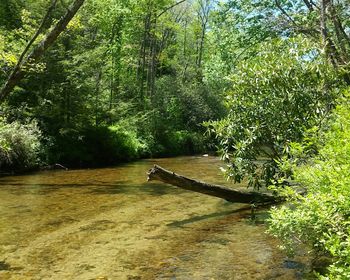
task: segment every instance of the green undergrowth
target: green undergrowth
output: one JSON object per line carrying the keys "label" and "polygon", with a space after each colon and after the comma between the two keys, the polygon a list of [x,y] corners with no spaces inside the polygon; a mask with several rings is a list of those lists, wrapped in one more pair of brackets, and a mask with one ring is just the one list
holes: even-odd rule
{"label": "green undergrowth", "polygon": [[0,171],[6,171],[15,169],[18,170],[28,170],[37,167],[40,163],[41,139],[41,133],[36,123],[32,122],[28,124],[21,124],[18,122],[6,123],[4,120],[0,119]]}
{"label": "green undergrowth", "polygon": [[350,103],[347,98],[335,111],[327,129],[319,133],[318,140],[312,144],[321,146],[317,155],[307,158],[311,144],[306,142],[304,146],[297,145],[295,151],[299,158],[304,153],[303,164],[296,164],[297,160],[287,167],[292,167],[296,181],[300,182],[307,190],[307,195],[303,196],[288,188],[281,191],[287,197],[288,203],[271,211],[270,227],[269,232],[282,240],[283,248],[292,254],[298,246],[307,244],[313,249],[309,252],[315,257],[324,256],[329,257],[331,263],[327,268],[327,272],[323,275],[318,274],[319,279],[350,279],[350,158]]}
{"label": "green undergrowth", "polygon": [[176,156],[181,155],[189,155],[203,152],[206,149],[205,138],[202,133],[183,130],[171,130],[155,133],[140,133],[137,127],[123,122],[108,126],[88,126],[81,128],[61,129],[55,137],[42,137],[43,134],[35,122],[28,124],[21,124],[18,122],[7,123],[1,120],[0,127],[0,171],[4,172],[11,171],[19,172],[34,169],[39,167],[58,163],[71,168],[76,168],[109,166],[142,158]]}
{"label": "green undergrowth", "polygon": [[122,127],[117,126],[87,127],[80,131],[68,131],[56,138],[52,148],[49,153],[50,162],[58,162],[76,167],[105,166],[142,158],[186,155],[198,153],[204,150],[204,139],[202,134],[185,131],[167,131],[157,138],[151,135],[141,136],[134,130],[128,130]]}

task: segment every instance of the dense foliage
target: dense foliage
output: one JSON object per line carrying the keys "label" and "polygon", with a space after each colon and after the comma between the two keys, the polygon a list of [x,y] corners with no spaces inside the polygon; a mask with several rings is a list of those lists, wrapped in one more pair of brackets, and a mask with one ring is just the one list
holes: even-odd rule
{"label": "dense foliage", "polygon": [[[213,5],[208,1],[201,0],[176,5],[175,1],[142,1],[88,0],[54,44],[42,56],[40,60],[23,64],[26,75],[17,85],[2,105],[1,112],[8,122],[17,121],[25,123],[27,119],[35,119],[44,136],[45,156],[47,163],[57,162],[70,166],[107,165],[146,156],[160,156],[198,153],[206,150],[203,121],[220,118],[225,112],[221,96],[202,80],[207,50],[205,42],[209,26],[209,15]],[[1,7],[1,12],[12,11],[4,16],[7,22],[0,22],[0,84],[4,84],[16,64],[27,43],[37,29],[50,3],[43,1],[6,0]],[[34,42],[39,42],[57,19],[65,13],[67,5],[74,1],[54,1],[56,5],[44,25],[42,33]]]}
{"label": "dense foliage", "polygon": [[[349,201],[350,191],[349,187],[350,179],[350,118],[349,114],[350,104],[346,98],[334,113],[326,131],[320,132],[319,141],[323,142],[318,155],[310,158],[302,165],[293,164],[293,172],[296,180],[309,191],[304,197],[291,188],[284,189],[283,194],[288,196],[288,204],[273,209],[270,221],[270,232],[282,240],[284,248],[292,251],[302,244],[308,244],[316,255],[324,254],[330,257],[332,264],[328,271],[330,279],[350,279],[350,273],[350,227],[349,215],[350,207]],[[294,152],[296,159],[300,158],[300,153],[307,155],[310,141],[306,141],[304,145],[295,145]],[[313,141],[312,141],[313,146],[321,144]]]}
{"label": "dense foliage", "polygon": [[[282,240],[283,247],[290,252],[300,245],[310,245],[312,257],[326,256],[330,265],[319,277],[326,279],[349,279],[349,187],[348,152],[349,132],[348,95],[338,99],[349,84],[349,55],[350,41],[348,16],[350,11],[347,1],[237,1],[225,2],[215,14],[212,41],[217,51],[210,54],[211,65],[206,70],[209,83],[224,93],[228,114],[224,119],[206,124],[219,140],[223,159],[227,162],[226,176],[236,181],[247,179],[250,185],[256,187],[273,185],[275,192],[288,199],[288,203],[273,210],[270,222],[270,232]],[[300,184],[306,193],[304,197],[300,192]],[[223,80],[220,84],[215,79],[219,77]],[[287,185],[298,186],[297,190]],[[337,103],[339,108],[333,113]]]}
{"label": "dense foliage", "polygon": [[0,121],[0,170],[4,170],[7,171],[14,168],[17,169],[24,170],[33,168],[39,165],[39,155],[42,147],[40,142],[41,138],[41,134],[40,131],[35,123],[26,124],[24,125],[17,122],[13,122],[8,124],[1,120]]}
{"label": "dense foliage", "polygon": [[[349,1],[305,0],[248,1],[244,0],[211,1],[207,0],[180,1],[168,0],[0,0],[0,169],[29,169],[41,164],[61,163],[69,166],[84,167],[95,165],[111,165],[120,162],[145,157],[200,153],[216,144],[227,164],[226,175],[236,181],[248,180],[249,186],[258,187],[273,185],[277,193],[288,197],[289,203],[272,211],[271,232],[282,239],[288,250],[302,243],[308,243],[315,253],[327,255],[332,263],[326,277],[333,279],[349,279],[349,187],[348,148],[349,136],[348,95],[343,93],[350,83],[350,17]],[[302,184],[308,193],[302,196],[286,185]],[[67,17],[68,6],[73,3],[78,5],[73,17]],[[46,45],[48,35],[57,30],[61,35]],[[64,27],[59,30],[60,24],[66,18]]]}
{"label": "dense foliage", "polygon": [[249,184],[255,187],[260,187],[277,181],[281,174],[276,161],[288,152],[288,147],[292,141],[301,141],[304,131],[318,123],[327,114],[333,103],[333,93],[323,91],[330,79],[331,73],[322,62],[316,50],[312,49],[307,41],[299,38],[275,40],[260,44],[257,55],[241,62],[229,77],[232,85],[226,96],[226,103],[229,110],[228,116],[224,119],[211,124],[212,128],[220,140],[223,158],[228,162],[227,175],[240,183],[246,176],[249,180]]}

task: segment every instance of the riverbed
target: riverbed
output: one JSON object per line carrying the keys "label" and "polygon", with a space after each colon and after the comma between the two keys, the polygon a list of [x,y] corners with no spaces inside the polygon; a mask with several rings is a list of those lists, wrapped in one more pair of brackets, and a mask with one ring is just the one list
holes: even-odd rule
{"label": "riverbed", "polygon": [[17,279],[21,280],[34,279],[72,279],[76,280],[103,279],[174,279],[181,280],[282,279],[304,279],[308,268],[308,264],[303,254],[291,259],[278,249],[279,241],[265,233],[266,227],[262,221],[266,215],[264,211],[258,212],[254,220],[250,207],[243,204],[229,203],[224,200],[183,190],[161,183],[146,181],[146,172],[155,163],[173,171],[196,179],[237,188],[246,188],[242,185],[232,185],[224,179],[219,169],[222,164],[217,157],[193,157],[172,158],[143,160],[110,168],[61,171],[48,171],[27,175],[0,178],[0,279]]}

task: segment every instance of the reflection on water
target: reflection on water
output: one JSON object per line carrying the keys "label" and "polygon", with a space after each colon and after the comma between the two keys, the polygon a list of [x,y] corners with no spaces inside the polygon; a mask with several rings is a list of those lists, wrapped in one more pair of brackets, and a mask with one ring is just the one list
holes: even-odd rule
{"label": "reflection on water", "polygon": [[212,183],[227,184],[222,177],[218,168],[220,164],[217,158],[209,157],[178,157],[180,158],[144,160],[112,168],[64,171],[49,171],[31,175],[0,178],[0,279],[177,279],[303,279],[306,268],[306,261],[300,256],[292,261],[276,249],[278,242],[264,233],[265,229],[264,224],[251,222],[251,207],[241,204],[232,204],[216,198],[190,192],[157,182],[146,183],[146,171],[155,163],[181,174]]}

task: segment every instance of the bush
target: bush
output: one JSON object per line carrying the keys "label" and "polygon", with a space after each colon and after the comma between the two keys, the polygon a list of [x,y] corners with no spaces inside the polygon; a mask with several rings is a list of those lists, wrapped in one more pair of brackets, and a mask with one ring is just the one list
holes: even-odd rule
{"label": "bush", "polygon": [[[290,142],[297,142],[302,140],[306,129],[314,126],[327,115],[334,102],[334,92],[325,89],[330,88],[329,82],[335,73],[322,62],[322,57],[313,49],[309,42],[300,38],[290,38],[286,40],[271,40],[260,45],[259,54],[240,63],[230,77],[232,86],[226,97],[227,106],[229,111],[228,116],[222,120],[208,124],[209,128],[219,139],[223,159],[227,162],[227,176],[231,178],[236,182],[241,182],[244,178],[248,179],[249,185],[258,188],[274,182],[281,175],[275,161],[287,153]],[[264,157],[263,165],[259,160]]]}
{"label": "bush", "polygon": [[0,120],[0,169],[3,170],[25,170],[33,168],[40,164],[39,155],[41,147],[40,141],[41,133],[35,122],[25,125],[18,122],[6,123],[2,120]]}
{"label": "bush", "polygon": [[322,279],[350,279],[350,159],[350,117],[349,113],[350,103],[346,101],[347,103],[339,107],[334,114],[335,119],[327,132],[323,133],[321,141],[326,144],[319,150],[319,155],[311,160],[306,164],[299,166],[294,166],[295,179],[308,189],[307,196],[301,196],[291,189],[286,189],[282,192],[287,195],[289,203],[279,208],[273,208],[272,213],[269,232],[283,240],[283,247],[291,252],[301,244],[307,244],[312,247],[312,252],[317,255],[325,255],[330,257],[332,263],[328,268],[328,275],[324,276],[318,275]]}

